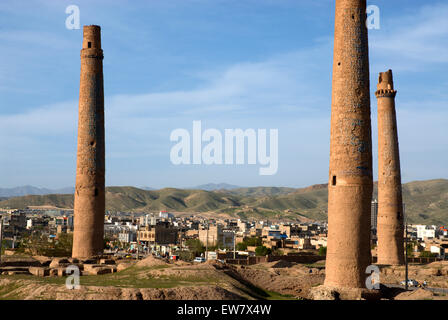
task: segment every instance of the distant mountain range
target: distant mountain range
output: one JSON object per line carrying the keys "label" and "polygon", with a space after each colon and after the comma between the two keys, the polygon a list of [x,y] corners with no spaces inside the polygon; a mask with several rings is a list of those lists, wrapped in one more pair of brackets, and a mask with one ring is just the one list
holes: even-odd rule
{"label": "distant mountain range", "polygon": [[29,195],[37,195],[58,194],[74,194],[74,187],[70,187],[58,189],[54,189],[40,188],[32,186],[19,186],[21,187],[7,188],[0,188],[0,197],[13,197]]}
{"label": "distant mountain range", "polygon": [[[220,190],[230,190],[238,188],[241,188],[241,186],[233,185],[225,183],[207,183],[209,184],[204,184],[196,186],[185,188],[186,189],[191,189],[211,191]],[[147,190],[160,190],[155,188],[145,186],[140,188],[140,189]]]}
{"label": "distant mountain range", "polygon": [[[151,212],[162,210],[168,210],[174,212],[195,212],[223,214],[234,217],[303,220],[309,219],[316,220],[326,220],[328,194],[326,183],[305,188],[261,187],[222,189],[210,191],[198,189],[184,189],[166,188],[158,190],[145,190],[133,187],[106,187],[106,209],[112,211]],[[442,225],[448,225],[448,180],[444,179],[410,182],[403,185],[403,195],[407,213],[410,223],[418,223]],[[73,193],[67,194],[32,195],[10,198],[0,202],[0,208],[25,208],[29,206],[50,206],[62,208],[73,208]],[[376,198],[377,191],[375,183],[374,198]]]}
{"label": "distant mountain range", "polygon": [[207,184],[200,185],[198,186],[190,188],[192,189],[196,189],[209,191],[220,190],[230,190],[234,189],[241,188],[240,186],[223,183],[215,184],[217,183],[209,183]]}
{"label": "distant mountain range", "polygon": [[[0,200],[6,198],[22,196],[31,195],[38,195],[61,194],[73,194],[76,188],[70,187],[55,189],[42,188],[26,185],[28,186],[23,186],[11,188],[0,188]],[[229,190],[238,188],[242,187],[238,186],[225,183],[221,183],[217,184],[213,183],[209,183],[189,188],[187,189],[196,189],[209,191],[220,190]],[[144,186],[139,189],[146,190],[158,190],[152,187]]]}

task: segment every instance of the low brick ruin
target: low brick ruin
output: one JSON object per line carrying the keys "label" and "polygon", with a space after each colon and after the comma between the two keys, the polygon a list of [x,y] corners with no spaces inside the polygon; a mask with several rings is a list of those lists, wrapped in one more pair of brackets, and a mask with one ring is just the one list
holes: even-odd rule
{"label": "low brick ruin", "polygon": [[20,275],[18,274],[32,275],[43,277],[51,276],[56,277],[62,277],[72,273],[70,272],[66,273],[69,266],[75,266],[79,268],[81,276],[106,274],[117,272],[117,260],[107,256],[102,256],[94,258],[84,259],[80,259],[68,257],[59,257],[55,258],[39,256],[35,256],[28,258],[15,258],[11,257],[0,264],[0,275]]}

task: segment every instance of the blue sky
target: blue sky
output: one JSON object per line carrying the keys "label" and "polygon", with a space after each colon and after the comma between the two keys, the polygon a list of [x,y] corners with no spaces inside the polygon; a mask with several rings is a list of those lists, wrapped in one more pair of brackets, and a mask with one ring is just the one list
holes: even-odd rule
{"label": "blue sky", "polygon": [[[0,2],[0,169],[0,187],[10,187],[28,184],[53,188],[75,185],[77,111],[82,30],[67,30],[65,8],[73,3],[80,7],[81,25],[97,24],[102,26],[105,86],[107,185],[127,185],[161,187],[185,187],[212,182],[224,182],[246,186],[267,185],[300,187],[327,181],[328,168],[334,0],[206,0],[124,1],[4,1]],[[392,0],[367,1],[381,9],[381,29],[369,31],[371,69],[372,119],[375,179],[377,162],[376,101],[374,93],[379,72],[394,69],[403,182],[448,177],[448,3],[444,1]],[[170,163],[170,132],[178,127],[192,131],[192,120],[201,120],[203,127],[221,130],[228,128],[275,128],[279,130],[279,168],[276,175],[262,177],[258,173],[259,165],[228,166],[174,165]]]}

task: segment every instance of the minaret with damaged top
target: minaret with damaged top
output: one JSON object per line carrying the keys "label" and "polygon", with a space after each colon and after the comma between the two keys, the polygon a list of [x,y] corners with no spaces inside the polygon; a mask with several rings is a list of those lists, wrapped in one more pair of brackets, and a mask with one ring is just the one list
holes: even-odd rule
{"label": "minaret with damaged top", "polygon": [[403,237],[404,229],[404,214],[403,210],[401,176],[396,112],[395,107],[395,97],[397,92],[394,88],[392,69],[387,71],[380,73],[376,94],[378,104],[378,219],[377,235],[378,241],[378,247],[377,249],[378,259],[377,263],[385,265],[404,265],[404,241]]}

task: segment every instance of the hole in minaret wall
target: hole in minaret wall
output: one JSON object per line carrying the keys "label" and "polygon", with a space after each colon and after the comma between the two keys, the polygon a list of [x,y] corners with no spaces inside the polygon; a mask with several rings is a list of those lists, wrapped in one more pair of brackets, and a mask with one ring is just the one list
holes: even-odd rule
{"label": "hole in minaret wall", "polygon": [[98,192],[98,188],[95,188],[94,192],[94,196],[98,196],[99,190]]}
{"label": "hole in minaret wall", "polygon": [[336,176],[333,176],[332,179],[332,185],[335,186],[336,184]]}
{"label": "hole in minaret wall", "polygon": [[91,48],[91,42],[88,42],[88,48]]}

